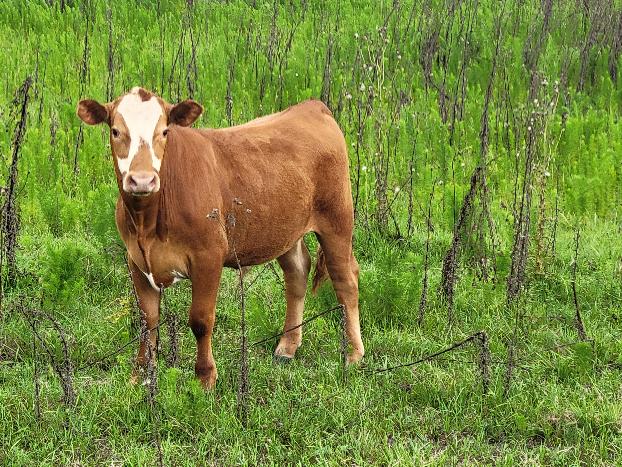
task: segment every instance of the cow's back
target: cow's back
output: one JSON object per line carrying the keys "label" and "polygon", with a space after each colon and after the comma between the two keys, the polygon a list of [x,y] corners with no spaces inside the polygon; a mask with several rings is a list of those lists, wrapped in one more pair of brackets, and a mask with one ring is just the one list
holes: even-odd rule
{"label": "cow's back", "polygon": [[[328,108],[320,101],[310,100],[289,108],[284,111],[231,128],[206,131],[213,145],[223,200],[225,211],[229,199],[236,218],[236,246],[247,264],[260,263],[275,256],[274,250],[284,252],[291,248],[293,242],[310,230],[317,230],[319,222],[334,222],[351,229],[352,219],[352,204],[347,153],[343,135]],[[339,219],[327,219],[327,211],[337,211]]]}

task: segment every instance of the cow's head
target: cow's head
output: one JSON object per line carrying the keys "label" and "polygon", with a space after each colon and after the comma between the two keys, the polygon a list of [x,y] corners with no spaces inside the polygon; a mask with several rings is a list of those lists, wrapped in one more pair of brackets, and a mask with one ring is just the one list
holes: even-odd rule
{"label": "cow's head", "polygon": [[128,93],[109,103],[101,104],[94,100],[83,100],[78,103],[77,114],[86,124],[94,125],[106,122],[110,128],[110,143],[120,185],[124,191],[134,196],[147,196],[158,191],[161,187],[159,174],[166,146],[169,125],[189,126],[199,117],[203,110],[201,106],[192,100],[187,100],[173,106],[159,97],[139,87],[135,87]]}

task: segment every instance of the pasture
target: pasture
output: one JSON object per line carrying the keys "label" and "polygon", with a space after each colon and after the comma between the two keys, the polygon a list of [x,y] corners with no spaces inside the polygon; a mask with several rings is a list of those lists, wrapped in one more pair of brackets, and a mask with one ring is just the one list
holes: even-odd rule
{"label": "pasture", "polygon": [[[454,465],[618,465],[622,458],[622,86],[619,69],[622,49],[622,5],[619,1],[405,0],[386,1],[236,0],[0,0],[0,176],[2,180],[0,343],[0,465]],[[118,190],[105,127],[85,127],[75,114],[79,99],[111,100],[135,86],[151,89],[172,103],[191,97],[205,108],[195,127],[227,127],[280,110],[309,98],[321,99],[332,111],[347,140],[355,211],[354,250],[360,264],[360,314],[366,353],[362,364],[344,367],[341,312],[329,282],[306,301],[303,343],[290,365],[272,361],[284,317],[283,275],[275,262],[251,268],[241,280],[236,270],[226,270],[220,288],[213,345],[220,376],[214,390],[205,392],[194,377],[195,340],[187,324],[191,285],[185,280],[165,290],[156,364],[140,385],[128,383],[142,329],[121,243],[113,219]],[[313,258],[318,244],[312,235],[305,237]]]}

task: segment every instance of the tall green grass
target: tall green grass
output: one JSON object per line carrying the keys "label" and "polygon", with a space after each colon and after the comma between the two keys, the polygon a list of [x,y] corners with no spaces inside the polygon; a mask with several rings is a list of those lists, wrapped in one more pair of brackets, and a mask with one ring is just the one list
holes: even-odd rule
{"label": "tall green grass", "polygon": [[[65,1],[17,1],[0,0],[0,136],[1,178],[7,178],[16,115],[15,92],[28,75],[34,79],[19,167],[18,202],[21,221],[18,256],[19,281],[4,291],[0,335],[0,463],[10,465],[55,464],[155,464],[154,430],[160,429],[165,464],[492,464],[613,465],[622,457],[622,417],[620,399],[622,273],[620,231],[622,188],[620,103],[622,96],[617,74],[620,2],[555,2],[545,23],[547,2],[441,0],[397,2],[339,1]],[[136,311],[113,215],[117,191],[106,128],[82,127],[74,112],[78,101],[89,96],[103,102],[140,84],[172,102],[191,97],[206,108],[198,126],[223,127],[276,111],[308,98],[324,98],[344,132],[350,152],[351,178],[357,203],[355,252],[361,264],[361,318],[368,370],[417,359],[484,329],[489,336],[492,355],[491,391],[482,395],[475,350],[470,347],[415,367],[379,375],[352,368],[344,385],[339,374],[339,317],[328,315],[304,327],[304,344],[290,367],[273,365],[271,341],[253,348],[250,357],[250,416],[247,430],[236,419],[239,305],[233,272],[225,273],[220,293],[214,347],[220,378],[215,392],[204,394],[193,378],[194,338],[185,327],[181,336],[181,368],[159,367],[159,429],[154,424],[141,387],[127,386],[133,349],[75,373],[76,407],[63,408],[61,387],[40,345],[35,358],[31,331],[19,309],[41,307],[55,317],[68,334],[71,358],[78,369],[123,344],[136,335]],[[490,134],[486,170],[496,245],[496,271],[487,281],[477,277],[476,237],[465,239],[455,298],[455,322],[450,327],[440,287],[442,263],[474,168],[480,163],[481,117],[495,53],[495,25],[503,4],[500,46],[489,111]],[[505,300],[515,224],[515,183],[521,181],[532,110],[544,121],[539,133],[527,283],[518,307],[526,316],[519,322]],[[248,281],[261,274],[246,296],[249,339],[255,341],[279,331],[286,306],[279,280],[270,270],[253,269]],[[592,344],[576,342],[571,281],[575,228],[581,230],[577,275],[579,304]],[[167,294],[170,311],[185,320],[190,286],[182,283]],[[504,398],[504,378],[508,347],[516,335],[517,365],[509,396]],[[328,285],[307,302],[307,316],[335,305],[334,293]],[[417,325],[429,228],[429,288],[423,324]],[[62,346],[53,328],[42,321],[39,331],[57,358]],[[34,362],[40,370],[41,421],[34,416]],[[428,227],[427,204],[432,192],[433,202]]]}

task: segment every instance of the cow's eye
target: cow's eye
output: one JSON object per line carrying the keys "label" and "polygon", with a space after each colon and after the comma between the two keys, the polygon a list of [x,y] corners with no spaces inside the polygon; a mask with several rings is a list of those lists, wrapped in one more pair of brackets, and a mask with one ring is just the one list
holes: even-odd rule
{"label": "cow's eye", "polygon": [[118,129],[114,128],[112,128],[111,131],[113,138],[118,138],[120,135],[120,133]]}
{"label": "cow's eye", "polygon": [[167,137],[169,129],[167,128],[165,128],[162,133],[162,135],[163,137]]}

